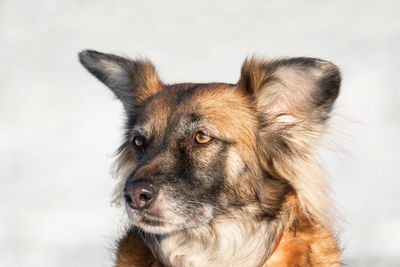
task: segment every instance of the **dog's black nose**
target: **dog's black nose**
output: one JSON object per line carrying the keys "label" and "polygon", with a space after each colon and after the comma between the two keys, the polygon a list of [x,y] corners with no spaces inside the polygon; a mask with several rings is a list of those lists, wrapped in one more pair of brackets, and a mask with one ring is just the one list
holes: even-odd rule
{"label": "dog's black nose", "polygon": [[127,203],[131,208],[135,209],[142,210],[149,206],[151,202],[155,197],[157,191],[154,184],[147,180],[136,180],[138,181],[128,182],[126,185],[124,191],[124,197]]}

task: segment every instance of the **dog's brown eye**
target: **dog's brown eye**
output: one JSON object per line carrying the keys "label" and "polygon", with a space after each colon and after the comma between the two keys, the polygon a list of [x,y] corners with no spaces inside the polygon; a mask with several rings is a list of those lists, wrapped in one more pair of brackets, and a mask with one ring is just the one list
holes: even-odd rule
{"label": "dog's brown eye", "polygon": [[133,142],[136,147],[142,147],[144,145],[144,141],[145,141],[144,137],[140,136],[136,136],[136,138],[135,136]]}
{"label": "dog's brown eye", "polygon": [[195,137],[196,142],[200,144],[204,144],[210,142],[212,139],[213,138],[207,135],[202,132],[198,132]]}

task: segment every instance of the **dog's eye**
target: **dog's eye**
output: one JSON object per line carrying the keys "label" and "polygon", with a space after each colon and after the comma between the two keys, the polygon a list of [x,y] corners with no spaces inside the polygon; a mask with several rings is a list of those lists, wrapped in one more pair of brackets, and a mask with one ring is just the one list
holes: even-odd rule
{"label": "dog's eye", "polygon": [[195,137],[196,142],[200,144],[205,144],[211,141],[213,138],[207,135],[202,132],[198,132]]}
{"label": "dog's eye", "polygon": [[143,146],[145,142],[145,138],[142,136],[135,136],[133,140],[133,144],[137,147],[139,148],[143,147]]}

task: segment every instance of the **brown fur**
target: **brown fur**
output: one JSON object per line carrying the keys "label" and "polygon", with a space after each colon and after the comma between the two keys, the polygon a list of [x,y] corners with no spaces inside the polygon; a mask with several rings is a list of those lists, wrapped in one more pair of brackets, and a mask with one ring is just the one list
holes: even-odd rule
{"label": "brown fur", "polygon": [[340,250],[338,249],[337,242],[331,231],[324,227],[320,223],[306,222],[298,225],[295,230],[291,230],[285,231],[284,236],[277,250],[264,266],[266,267],[279,266],[342,266],[340,259]]}
{"label": "brown fur", "polygon": [[[339,92],[340,76],[338,69],[327,61],[309,58],[287,58],[272,60],[247,59],[243,65],[240,79],[237,84],[212,83],[208,84],[186,84],[164,85],[158,78],[154,67],[147,61],[134,61],[93,51],[85,51],[80,54],[81,62],[89,71],[108,86],[123,103],[128,116],[125,142],[121,145],[116,171],[121,181],[116,191],[116,202],[121,201],[123,189],[129,181],[144,177],[155,180],[160,184],[167,183],[148,212],[161,218],[168,218],[168,223],[190,218],[190,222],[166,233],[160,231],[167,228],[142,228],[147,226],[142,211],[127,209],[135,226],[119,241],[116,256],[116,266],[226,266],[261,265],[266,267],[277,266],[341,266],[339,247],[330,226],[333,216],[329,192],[318,163],[315,159],[315,151],[320,141],[335,100]],[[143,155],[132,150],[131,143],[137,132],[145,136],[151,136],[153,151]],[[208,198],[216,197],[214,205],[201,198],[195,199],[204,209],[197,210],[184,199],[188,190],[196,191],[203,187]],[[215,136],[215,142],[205,146],[196,145],[186,132],[193,134],[191,127],[201,131],[205,129]],[[184,163],[195,171],[185,180],[177,180],[181,174],[173,171],[180,168]],[[282,233],[283,238],[276,251],[271,255]],[[253,253],[246,250],[253,244],[258,244]],[[199,120],[190,121],[190,116],[200,116]],[[172,193],[166,189],[172,187],[179,193]]]}
{"label": "brown fur", "polygon": [[117,256],[115,261],[115,265],[119,267],[131,267],[129,266],[146,267],[151,266],[157,262],[151,252],[143,242],[142,238],[133,230],[131,230],[126,233],[125,237],[120,240],[118,250],[116,254]]}

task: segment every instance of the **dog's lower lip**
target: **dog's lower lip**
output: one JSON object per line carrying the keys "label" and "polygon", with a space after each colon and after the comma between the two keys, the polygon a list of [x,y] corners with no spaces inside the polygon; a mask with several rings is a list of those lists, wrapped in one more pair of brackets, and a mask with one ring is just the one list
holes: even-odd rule
{"label": "dog's lower lip", "polygon": [[163,218],[155,214],[148,212],[141,212],[139,216],[140,217],[140,221],[145,224],[151,225],[164,226],[171,225],[171,223],[167,221]]}
{"label": "dog's lower lip", "polygon": [[141,220],[142,223],[153,226],[165,226],[165,223],[162,221],[155,219],[154,219],[150,217],[150,218],[143,216]]}
{"label": "dog's lower lip", "polygon": [[163,222],[164,220],[163,218],[155,214],[148,212],[141,212],[140,215],[141,217],[149,220],[153,220]]}
{"label": "dog's lower lip", "polygon": [[137,222],[137,225],[138,227],[146,229],[148,227],[163,227],[161,228],[168,227],[174,227],[174,224],[165,220],[165,219],[159,217],[152,214],[146,213],[142,213],[140,214],[140,218]]}

